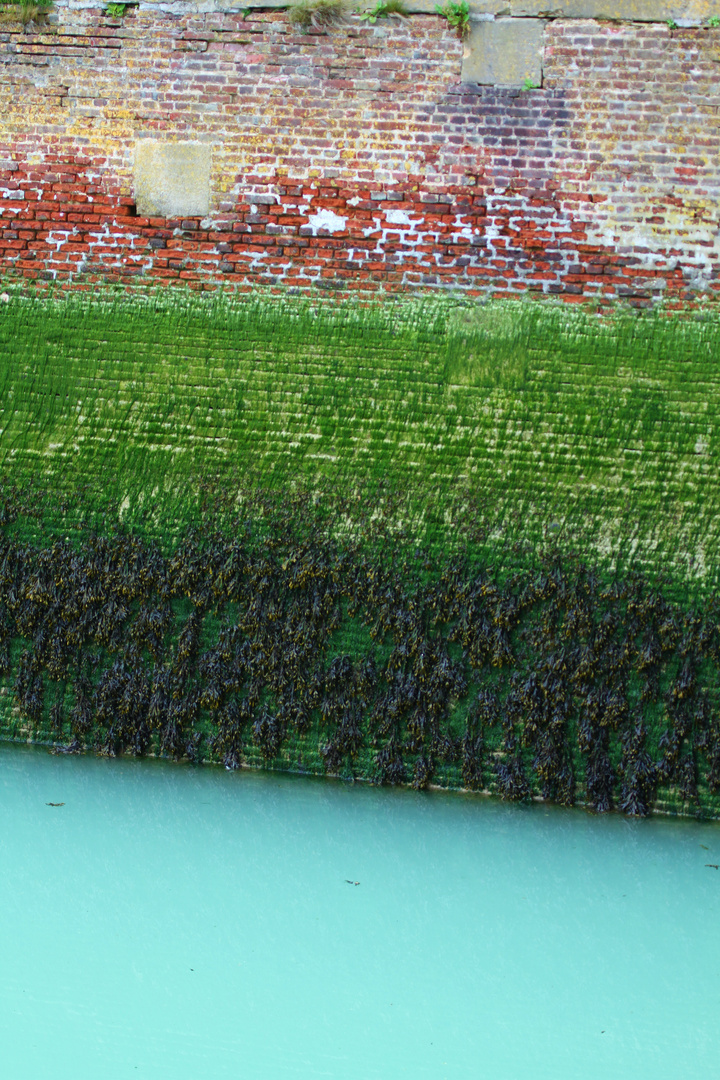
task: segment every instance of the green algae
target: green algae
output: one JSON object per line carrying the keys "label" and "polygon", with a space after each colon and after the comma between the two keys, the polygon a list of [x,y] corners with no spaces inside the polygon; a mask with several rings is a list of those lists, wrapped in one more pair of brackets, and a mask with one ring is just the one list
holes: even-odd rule
{"label": "green algae", "polygon": [[482,508],[487,536],[535,548],[545,542],[549,526],[564,549],[580,551],[608,571],[668,575],[690,591],[714,589],[717,579],[720,510],[716,437],[720,400],[720,324],[717,317],[682,318],[659,313],[623,314],[610,318],[553,305],[495,304],[476,306],[437,301],[368,306],[278,298],[243,300],[189,294],[74,296],[52,299],[17,294],[0,311],[0,473],[6,482],[51,490],[69,506],[46,525],[59,534],[68,526],[100,527],[109,512],[144,535],[170,538],[207,513],[236,508],[247,490],[282,490],[289,485],[355,491],[364,499],[382,487],[392,491],[400,521],[417,538],[450,549],[455,541],[447,517],[460,518],[464,504]]}

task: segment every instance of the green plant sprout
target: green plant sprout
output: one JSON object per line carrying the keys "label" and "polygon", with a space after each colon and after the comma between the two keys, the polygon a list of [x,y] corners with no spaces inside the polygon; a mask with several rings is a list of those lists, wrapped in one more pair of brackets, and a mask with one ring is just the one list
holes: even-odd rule
{"label": "green plant sprout", "polygon": [[379,18],[383,18],[395,15],[406,17],[408,13],[403,0],[378,0],[374,9],[361,15],[361,20],[375,24]]}
{"label": "green plant sprout", "polygon": [[105,14],[112,18],[123,18],[126,10],[126,4],[122,3],[109,3],[105,9]]}
{"label": "green plant sprout", "polygon": [[672,19],[668,19],[667,21],[667,25],[670,30],[676,30],[678,27],[676,22]]}
{"label": "green plant sprout", "polygon": [[708,28],[716,28],[720,27],[720,16],[714,15],[709,18],[708,23]]}
{"label": "green plant sprout", "polygon": [[435,9],[438,14],[445,16],[450,26],[456,29],[461,38],[468,36],[470,32],[470,23],[469,6],[467,0],[460,0],[460,2],[455,2],[455,0],[449,0],[445,5],[437,4]]}
{"label": "green plant sprout", "polygon": [[538,89],[540,89],[540,84],[536,84],[529,76],[526,76],[522,88],[523,91],[528,91]]}

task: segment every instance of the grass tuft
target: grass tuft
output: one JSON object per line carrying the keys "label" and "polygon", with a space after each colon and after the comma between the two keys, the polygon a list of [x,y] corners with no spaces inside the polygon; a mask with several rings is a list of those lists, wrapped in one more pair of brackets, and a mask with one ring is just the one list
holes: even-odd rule
{"label": "grass tuft", "polygon": [[312,29],[325,29],[342,25],[347,21],[348,13],[348,5],[347,0],[294,0],[288,10],[289,21],[304,31]]}
{"label": "grass tuft", "polygon": [[361,19],[374,24],[378,19],[389,17],[394,15],[398,16],[405,17],[409,14],[408,10],[403,0],[377,0],[374,8],[370,11],[362,15]]}
{"label": "grass tuft", "polygon": [[52,0],[11,0],[0,6],[0,27],[15,27],[20,26],[27,28],[37,25],[46,24],[48,15],[52,7]]}

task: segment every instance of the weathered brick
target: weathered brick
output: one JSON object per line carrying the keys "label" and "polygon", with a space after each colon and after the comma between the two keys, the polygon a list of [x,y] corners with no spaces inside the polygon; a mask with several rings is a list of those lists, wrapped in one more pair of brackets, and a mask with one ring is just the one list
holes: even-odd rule
{"label": "weathered brick", "polygon": [[[446,286],[511,295],[530,288],[571,298],[624,295],[641,304],[660,294],[683,299],[700,287],[716,292],[720,268],[717,240],[720,196],[716,33],[704,30],[667,31],[667,27],[554,20],[545,29],[543,90],[461,86],[462,42],[438,31],[437,20],[420,15],[383,28],[382,36],[355,20],[347,31],[290,35],[284,13],[253,14],[246,23],[231,13],[171,15],[149,10],[120,27],[112,25],[97,11],[60,9],[57,35],[10,34],[0,80],[0,265],[26,276],[77,281],[81,272],[112,280],[185,280],[194,285],[229,279],[243,288],[256,281],[310,288],[318,281],[366,290]],[[211,208],[208,217],[177,220],[136,215],[132,151],[137,138],[204,141],[213,147]]]}

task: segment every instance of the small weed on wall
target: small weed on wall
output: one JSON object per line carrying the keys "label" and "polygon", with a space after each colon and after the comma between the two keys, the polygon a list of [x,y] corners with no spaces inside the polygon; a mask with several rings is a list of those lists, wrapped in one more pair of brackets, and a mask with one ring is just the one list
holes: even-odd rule
{"label": "small weed on wall", "polygon": [[435,9],[437,13],[446,17],[448,24],[456,30],[462,39],[470,35],[470,25],[469,8],[467,0],[461,0],[461,2],[454,2],[454,0],[450,0],[444,5],[437,4]]}

